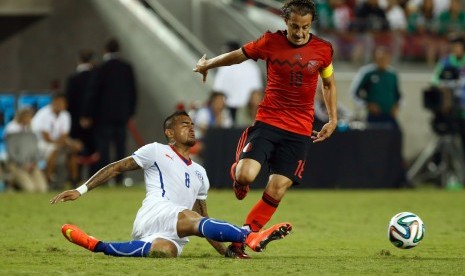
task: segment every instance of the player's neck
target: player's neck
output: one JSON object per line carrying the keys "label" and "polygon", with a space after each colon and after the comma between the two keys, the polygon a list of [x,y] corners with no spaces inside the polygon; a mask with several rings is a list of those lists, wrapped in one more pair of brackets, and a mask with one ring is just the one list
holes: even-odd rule
{"label": "player's neck", "polygon": [[190,151],[189,153],[190,147],[185,147],[187,146],[175,144],[170,146],[178,155],[187,161],[190,161]]}

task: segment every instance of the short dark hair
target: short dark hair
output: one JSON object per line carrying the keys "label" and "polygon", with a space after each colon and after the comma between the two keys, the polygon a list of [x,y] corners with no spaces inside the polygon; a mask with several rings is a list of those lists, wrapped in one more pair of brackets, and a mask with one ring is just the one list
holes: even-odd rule
{"label": "short dark hair", "polygon": [[170,115],[164,120],[163,125],[163,131],[165,132],[166,129],[168,129],[172,128],[173,122],[177,117],[182,116],[187,116],[189,117],[188,113],[184,110],[179,110]]}
{"label": "short dark hair", "polygon": [[120,48],[118,40],[115,38],[110,38],[106,41],[104,49],[108,52],[111,53],[118,52]]}
{"label": "short dark hair", "polygon": [[315,21],[317,16],[316,11],[315,5],[313,1],[314,0],[287,0],[281,9],[282,13],[282,17],[286,20],[288,20],[289,19],[292,12],[296,13],[301,16],[306,16],[304,15],[310,14],[312,17],[312,21]]}
{"label": "short dark hair", "polygon": [[88,49],[81,49],[78,53],[78,57],[79,61],[80,61],[84,63],[88,63],[92,60],[94,53],[92,50]]}

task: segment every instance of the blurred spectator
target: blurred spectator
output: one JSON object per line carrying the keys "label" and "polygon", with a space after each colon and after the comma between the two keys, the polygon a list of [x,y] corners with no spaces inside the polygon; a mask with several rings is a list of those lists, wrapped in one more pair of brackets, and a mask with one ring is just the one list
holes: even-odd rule
{"label": "blurred spectator", "polygon": [[322,0],[316,0],[315,3],[316,11],[318,16],[318,20],[315,21],[315,25],[314,28],[318,30],[319,33],[324,33],[325,35],[331,32],[335,29],[335,24],[333,16],[334,16],[334,10],[332,6],[330,5],[330,1]]}
{"label": "blurred spectator", "polygon": [[[435,69],[432,80],[432,85],[440,88],[443,94],[442,101],[443,101],[442,105],[443,109],[435,114],[433,125],[437,127],[435,130],[440,133],[444,133],[452,130],[454,132],[458,130],[461,137],[463,150],[465,150],[465,39],[461,36],[452,36],[449,41],[450,53],[438,62]],[[458,122],[458,129],[454,126]],[[455,96],[457,100],[453,100]]]}
{"label": "blurred spectator", "polygon": [[385,12],[379,5],[378,0],[365,0],[362,4],[357,5],[355,13],[355,18],[352,24],[351,28],[355,31],[359,32],[376,31],[389,31],[389,24],[387,20]]}
{"label": "blurred spectator", "polygon": [[262,102],[264,94],[262,90],[254,90],[250,95],[247,105],[238,110],[236,121],[235,125],[238,127],[244,127],[252,125],[254,123],[259,104]]}
{"label": "blurred spectator", "polygon": [[420,6],[408,5],[407,10],[408,18],[407,16],[408,25],[408,29],[409,33],[414,34],[424,34],[422,33],[432,34],[434,31],[434,27],[436,19],[434,12],[434,0],[424,0]]}
{"label": "blurred spectator", "polygon": [[388,21],[384,10],[379,5],[378,0],[367,0],[357,6],[354,19],[351,25],[350,29],[358,35],[352,52],[352,61],[356,63],[364,62],[365,63],[369,61],[376,45],[380,43],[386,44],[386,43],[390,44],[390,33],[386,32],[390,30]]}
{"label": "blurred spectator", "polygon": [[226,96],[222,92],[212,91],[207,102],[206,106],[200,108],[196,111],[193,119],[194,125],[195,134],[197,141],[194,147],[190,148],[191,157],[197,162],[202,163],[202,154],[204,146],[203,139],[209,128],[231,128],[234,123],[229,110],[226,106]]}
{"label": "blurred spectator", "polygon": [[436,19],[434,11],[434,0],[424,0],[420,6],[411,5],[409,4],[407,8],[407,27],[409,35],[406,41],[404,54],[408,57],[413,58],[425,58],[428,65],[432,65],[435,63],[439,45],[440,38],[437,37],[435,29]]}
{"label": "blurred spectator", "polygon": [[[436,86],[440,86],[444,80],[456,80],[461,77],[465,77],[465,39],[460,35],[450,36],[449,44],[450,52],[447,56],[443,58],[437,63],[432,79],[432,84]],[[452,76],[450,77],[445,75],[446,72]]]}
{"label": "blurred spectator", "polygon": [[[84,157],[89,157],[95,154],[95,149],[93,131],[91,126],[84,128],[80,125],[80,119],[82,116],[84,108],[83,104],[86,97],[85,93],[88,92],[89,84],[93,68],[94,67],[92,62],[93,52],[90,50],[82,50],[78,52],[76,72],[69,76],[66,86],[66,94],[68,106],[67,110],[68,110],[71,116],[71,125],[70,136],[71,138],[80,140],[83,144],[83,149],[79,154]],[[88,172],[94,172],[97,168],[90,168]]]}
{"label": "blurred spectator", "polygon": [[[226,105],[229,109],[233,120],[235,120],[237,109],[244,107],[247,103],[249,97],[253,90],[262,89],[263,85],[262,77],[260,69],[254,60],[247,60],[247,61],[231,66],[220,67],[217,71],[213,86],[213,90],[221,92],[226,96]],[[239,43],[235,41],[227,41],[223,47],[222,52],[225,53],[238,49],[241,47]]]}
{"label": "blurred spectator", "polygon": [[206,106],[201,108],[197,111],[195,115],[194,122],[196,138],[201,141],[206,132],[210,128],[229,128],[233,126],[233,121],[229,111],[226,107],[225,103],[226,101],[226,97],[224,93],[215,91],[212,91],[209,98]]}
{"label": "blurred spectator", "polygon": [[398,62],[400,60],[402,52],[402,47],[404,43],[404,35],[406,31],[407,27],[407,23],[405,11],[403,9],[399,4],[399,0],[388,0],[386,8],[386,15],[392,34],[392,42],[391,46],[392,52],[392,58],[394,62]]}
{"label": "blurred spectator", "polygon": [[402,8],[402,9],[406,10],[406,9],[408,5],[410,1],[411,3],[411,0],[399,0],[399,2],[398,0],[399,4]]}
{"label": "blurred spectator", "polygon": [[397,74],[390,65],[390,54],[386,48],[382,47],[378,47],[375,51],[374,57],[375,63],[366,65],[360,68],[351,85],[350,89],[356,100],[367,108],[367,122],[370,124],[384,124],[398,129],[399,125],[396,119],[401,95],[399,87],[399,80]]}
{"label": "blurred spectator", "polygon": [[[68,136],[71,128],[71,118],[69,113],[66,109],[67,105],[65,94],[56,92],[52,95],[52,102],[37,111],[32,120],[32,129],[39,138],[39,148],[43,157],[46,161],[45,175],[50,184],[55,185],[60,185],[63,183],[56,183],[56,173],[57,164],[62,165],[62,162],[66,163],[68,168],[69,178],[73,187],[77,187],[79,178],[77,159],[77,155],[82,149],[82,143],[78,140],[73,139]],[[64,155],[64,161],[61,160]],[[61,187],[52,187],[56,189]]]}
{"label": "blurred spectator", "polygon": [[31,126],[31,121],[33,117],[33,110],[29,108],[18,109],[15,115],[15,118],[6,125],[5,134],[6,145],[8,154],[7,169],[11,177],[11,181],[13,185],[26,192],[46,192],[48,189],[48,185],[45,176],[38,166],[40,156],[37,137],[32,131]]}
{"label": "blurred spectator", "polygon": [[[433,10],[434,16],[438,17],[437,16],[448,9],[449,9],[450,5],[450,0],[432,0],[434,9]],[[426,0],[409,0],[407,4],[407,7],[413,7],[417,8],[423,5],[425,5]]]}
{"label": "blurred spectator", "polygon": [[345,0],[329,0],[329,4],[333,11],[333,16],[334,26],[338,33],[342,34],[348,31],[353,14],[349,6],[347,5]]}
{"label": "blurred spectator", "polygon": [[[126,148],[127,132],[126,127],[135,114],[137,97],[135,78],[132,67],[129,63],[120,58],[119,49],[119,43],[116,39],[112,38],[106,42],[104,49],[103,63],[95,68],[90,83],[90,90],[84,105],[85,107],[81,125],[86,126],[93,124],[96,140],[96,148],[100,155],[97,168],[101,168],[114,160],[120,160],[127,156]],[[114,142],[116,156],[110,160],[110,147]],[[116,178],[117,183],[121,185],[124,175],[118,175]]]}
{"label": "blurred spectator", "polygon": [[437,31],[440,36],[446,36],[451,33],[462,33],[465,29],[465,13],[462,5],[461,0],[451,0],[449,9],[439,14],[438,21],[438,29]]}
{"label": "blurred spectator", "polygon": [[[390,65],[390,54],[386,47],[377,47],[374,53],[374,63],[361,67],[354,79],[350,89],[358,102],[363,104],[367,110],[367,122],[370,127],[388,127],[402,135],[401,129],[398,123],[397,118],[401,95],[398,76],[395,70]],[[411,185],[407,181],[404,161],[403,158],[398,162],[399,170],[402,172],[399,181],[399,187]],[[402,154],[402,145],[397,149],[400,157]]]}
{"label": "blurred spectator", "polygon": [[350,47],[346,47],[352,43],[352,37],[347,32],[349,28],[352,17],[352,12],[349,6],[347,5],[345,0],[331,0],[327,1],[321,1],[317,3],[318,15],[318,19],[315,23],[315,27],[323,37],[332,43],[334,52],[332,57],[335,59],[346,57],[348,52],[350,53]]}
{"label": "blurred spectator", "polygon": [[388,0],[387,3],[386,12],[386,16],[391,30],[394,31],[400,31],[402,32],[406,30],[407,26],[406,17],[405,13],[403,9],[399,4],[399,0]]}

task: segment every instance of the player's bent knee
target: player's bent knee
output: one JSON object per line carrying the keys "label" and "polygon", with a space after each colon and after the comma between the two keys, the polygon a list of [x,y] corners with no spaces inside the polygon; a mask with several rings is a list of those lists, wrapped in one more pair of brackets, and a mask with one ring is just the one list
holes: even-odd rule
{"label": "player's bent knee", "polygon": [[189,210],[185,210],[178,214],[177,231],[178,236],[182,238],[187,236],[198,235],[198,226],[200,222],[200,221],[203,217],[199,214],[196,212]]}
{"label": "player's bent knee", "polygon": [[261,167],[260,163],[254,160],[250,159],[242,159],[244,160],[240,160],[236,168],[236,180],[239,184],[244,185],[244,186],[249,185],[253,182],[260,171]]}
{"label": "player's bent knee", "polygon": [[246,186],[251,184],[255,178],[251,175],[249,174],[237,173],[236,176],[236,182],[240,184],[241,185]]}
{"label": "player's bent knee", "polygon": [[178,251],[176,246],[173,242],[160,238],[158,238],[153,241],[148,257],[157,258],[172,258],[177,257],[178,253]]}

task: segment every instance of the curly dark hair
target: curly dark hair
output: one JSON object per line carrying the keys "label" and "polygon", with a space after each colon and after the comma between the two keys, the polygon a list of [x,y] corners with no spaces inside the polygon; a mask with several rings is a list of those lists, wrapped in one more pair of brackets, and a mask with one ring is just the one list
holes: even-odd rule
{"label": "curly dark hair", "polygon": [[312,17],[312,21],[315,21],[317,16],[315,4],[313,0],[287,0],[281,9],[282,13],[282,17],[286,20],[288,20],[289,19],[292,12],[296,13],[301,16],[306,16],[304,15],[310,14]]}

